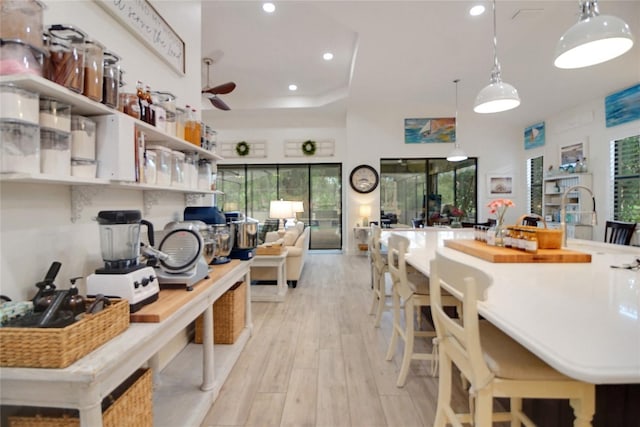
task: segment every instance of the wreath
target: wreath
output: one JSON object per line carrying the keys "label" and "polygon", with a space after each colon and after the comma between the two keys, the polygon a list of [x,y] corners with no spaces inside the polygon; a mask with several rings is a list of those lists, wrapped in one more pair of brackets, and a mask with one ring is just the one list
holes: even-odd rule
{"label": "wreath", "polygon": [[247,156],[250,152],[250,147],[245,141],[241,141],[236,144],[235,150],[238,156],[242,156],[240,157]]}
{"label": "wreath", "polygon": [[306,140],[302,145],[302,151],[304,155],[313,156],[316,152],[316,142],[311,140]]}

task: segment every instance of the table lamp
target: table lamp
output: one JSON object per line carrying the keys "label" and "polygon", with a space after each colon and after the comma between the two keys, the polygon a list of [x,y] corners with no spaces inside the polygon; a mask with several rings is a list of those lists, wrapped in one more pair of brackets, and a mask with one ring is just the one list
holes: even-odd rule
{"label": "table lamp", "polygon": [[282,235],[285,231],[284,222],[285,219],[293,217],[294,215],[292,207],[292,202],[288,201],[280,200],[270,201],[269,218],[279,219],[279,224],[278,233]]}
{"label": "table lamp", "polygon": [[371,206],[369,205],[360,205],[359,209],[359,213],[362,218],[363,216],[363,222],[362,226],[364,227],[368,226],[368,222],[369,222],[368,218],[371,214]]}

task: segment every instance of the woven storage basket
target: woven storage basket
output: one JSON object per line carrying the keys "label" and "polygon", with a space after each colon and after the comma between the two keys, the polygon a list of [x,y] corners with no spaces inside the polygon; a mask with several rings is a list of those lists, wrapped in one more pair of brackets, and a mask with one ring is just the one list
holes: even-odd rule
{"label": "woven storage basket", "polygon": [[[233,344],[243,330],[245,325],[246,301],[246,282],[237,282],[215,302],[213,306],[214,326],[214,343],[219,344]],[[201,315],[196,319],[195,338],[195,342],[199,344],[203,343],[203,316]]]}
{"label": "woven storage basket", "polygon": [[112,304],[96,314],[86,315],[83,319],[63,328],[26,328],[4,327],[0,328],[0,366],[9,367],[56,368],[65,368],[128,328],[129,324],[129,304],[127,300],[113,300]]}
{"label": "woven storage basket", "polygon": [[530,214],[521,216],[516,224],[521,224],[525,216],[537,216],[541,222],[542,221],[544,228],[530,226],[518,225],[511,227],[512,229],[524,231],[535,231],[539,249],[560,249],[562,246],[562,230],[556,229],[548,229],[546,222],[543,218],[537,215]]}
{"label": "woven storage basket", "polygon": [[[103,409],[107,406],[103,413],[103,427],[153,427],[153,412],[152,377],[150,369],[139,369],[107,397],[102,402]],[[58,409],[43,411],[35,408],[35,414],[27,416],[9,416],[9,427],[80,427],[80,421],[76,411],[67,411]]]}

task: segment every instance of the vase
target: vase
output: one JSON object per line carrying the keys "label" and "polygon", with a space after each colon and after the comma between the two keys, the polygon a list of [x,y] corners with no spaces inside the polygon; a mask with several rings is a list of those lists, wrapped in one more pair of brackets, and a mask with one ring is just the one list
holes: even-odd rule
{"label": "vase", "polygon": [[462,228],[462,225],[459,219],[455,218],[453,218],[451,223],[450,226],[452,228]]}
{"label": "vase", "polygon": [[504,238],[506,233],[506,228],[503,223],[504,222],[500,221],[496,223],[495,228],[495,246],[501,247],[505,246],[504,242]]}

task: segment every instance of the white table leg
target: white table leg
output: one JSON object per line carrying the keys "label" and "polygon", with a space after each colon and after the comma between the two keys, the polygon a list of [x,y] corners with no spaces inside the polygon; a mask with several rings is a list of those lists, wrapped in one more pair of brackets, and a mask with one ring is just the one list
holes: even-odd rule
{"label": "white table leg", "polygon": [[87,408],[83,408],[79,410],[80,422],[80,427],[100,427],[103,425],[102,420],[103,422],[102,413],[101,402],[97,402],[96,404],[92,406]]}
{"label": "white table leg", "polygon": [[214,376],[214,350],[213,327],[213,306],[209,305],[203,314],[203,382],[200,390],[207,391],[213,389],[215,380]]}

